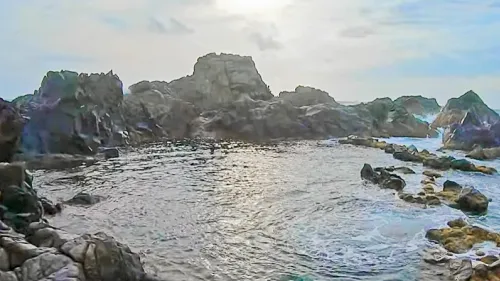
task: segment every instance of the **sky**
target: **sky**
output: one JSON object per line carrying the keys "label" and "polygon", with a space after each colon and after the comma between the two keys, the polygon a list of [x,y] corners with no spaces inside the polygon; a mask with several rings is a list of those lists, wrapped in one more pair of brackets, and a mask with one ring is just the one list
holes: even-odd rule
{"label": "sky", "polygon": [[397,97],[403,95],[421,95],[437,98],[441,104],[473,88],[491,107],[500,108],[500,0],[156,0],[26,0],[20,1],[0,0],[0,34],[3,38],[0,45],[0,97],[10,99],[23,94],[31,93],[38,88],[45,73],[50,70],[71,70],[79,72],[107,72],[112,69],[127,86],[143,80],[158,80],[169,81],[191,74],[197,58],[211,52],[221,52],[252,56],[260,73],[275,95],[284,90],[291,90],[298,85],[307,85],[325,90],[338,101],[368,101],[378,97]]}

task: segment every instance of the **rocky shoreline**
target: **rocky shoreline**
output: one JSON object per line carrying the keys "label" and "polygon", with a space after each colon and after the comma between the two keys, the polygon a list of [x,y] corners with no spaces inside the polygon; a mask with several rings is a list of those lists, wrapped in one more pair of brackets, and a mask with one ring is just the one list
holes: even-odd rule
{"label": "rocky shoreline", "polygon": [[[445,278],[452,280],[475,281],[489,281],[500,280],[500,256],[486,254],[480,251],[475,253],[476,258],[465,258],[456,256],[470,251],[475,244],[487,242],[493,243],[500,248],[500,234],[477,226],[470,225],[464,218],[448,221],[448,228],[431,229],[426,232],[426,238],[438,245],[424,250],[422,256],[424,261],[430,266],[435,266],[441,268],[437,271],[443,272]],[[455,167],[451,165],[430,165],[434,170],[427,170],[423,171],[422,190],[416,194],[403,192],[406,185],[403,177],[390,172],[397,172],[403,174],[414,174],[413,170],[406,167],[372,168],[369,164],[365,164],[360,173],[362,179],[386,189],[395,190],[398,198],[411,204],[416,204],[426,208],[439,206],[443,204],[456,209],[463,211],[465,215],[475,215],[487,213],[490,200],[478,190],[470,186],[464,186],[449,180],[445,181],[442,190],[438,190],[435,180],[443,176],[437,170],[444,170]],[[366,139],[355,137],[338,140],[341,145],[353,145],[372,148],[377,148],[389,153],[404,153],[409,155],[404,157],[394,156],[398,160],[423,163],[426,167],[426,161],[435,162],[441,162],[437,156],[426,151],[420,152],[413,146],[408,147],[400,145],[390,144],[372,138]],[[460,170],[466,172],[479,172],[491,175],[498,172],[494,169],[482,166],[478,167],[469,162],[461,165],[469,168]],[[453,162],[457,160],[446,157],[447,161]],[[460,159],[462,163],[466,159]]]}

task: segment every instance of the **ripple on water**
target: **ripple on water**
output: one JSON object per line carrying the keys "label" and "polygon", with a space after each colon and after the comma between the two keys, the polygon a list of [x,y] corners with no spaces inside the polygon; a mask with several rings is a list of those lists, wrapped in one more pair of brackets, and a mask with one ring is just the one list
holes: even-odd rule
{"label": "ripple on water", "polygon": [[[420,188],[422,167],[418,165],[398,163],[391,156],[374,149],[339,146],[334,141],[316,142],[286,142],[271,147],[239,146],[225,153],[218,149],[212,156],[206,148],[194,151],[189,147],[169,147],[159,144],[137,149],[118,158],[89,167],[69,172],[37,172],[35,184],[42,194],[54,199],[64,200],[83,190],[106,197],[104,201],[87,208],[67,206],[62,214],[51,219],[52,223],[75,233],[104,231],[127,243],[142,255],[148,269],[169,280],[417,280],[420,259],[419,252],[428,242],[424,239],[425,229],[444,225],[447,220],[461,216],[460,212],[444,207],[425,209],[407,204],[397,199],[393,192],[362,182],[358,173],[365,162],[375,166],[408,165],[418,173],[406,176],[408,190],[415,191]],[[444,175],[476,186],[491,198],[498,198],[497,177],[488,177],[453,172]],[[495,199],[491,204],[492,212],[476,220],[496,229],[499,221],[498,205]]]}

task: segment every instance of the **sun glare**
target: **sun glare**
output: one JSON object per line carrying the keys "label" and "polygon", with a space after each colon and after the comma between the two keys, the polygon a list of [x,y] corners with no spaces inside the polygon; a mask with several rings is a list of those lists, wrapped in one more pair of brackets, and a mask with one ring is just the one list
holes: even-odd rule
{"label": "sun glare", "polygon": [[221,9],[225,10],[231,13],[242,14],[261,13],[265,13],[274,11],[283,8],[288,4],[289,0],[217,0],[217,6]]}

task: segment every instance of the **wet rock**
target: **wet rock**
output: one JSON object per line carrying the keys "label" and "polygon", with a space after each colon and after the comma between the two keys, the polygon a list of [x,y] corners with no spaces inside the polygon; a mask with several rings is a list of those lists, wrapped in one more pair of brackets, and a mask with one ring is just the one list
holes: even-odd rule
{"label": "wet rock", "polygon": [[103,200],[103,197],[95,195],[92,195],[84,192],[80,192],[71,199],[64,202],[67,204],[72,205],[93,205]]}
{"label": "wet rock", "polygon": [[460,193],[462,189],[462,186],[456,182],[449,180],[448,180],[444,182],[443,187],[443,191],[446,192],[453,192]]}
{"label": "wet rock", "polygon": [[466,224],[463,220],[457,220],[449,223],[452,227],[440,229],[432,229],[427,231],[426,238],[440,244],[447,250],[453,253],[467,253],[475,244],[482,243],[486,241],[490,241],[496,243],[500,243],[500,235],[479,227]]}
{"label": "wet rock", "polygon": [[456,159],[451,161],[451,167],[454,169],[464,171],[475,171],[475,165],[473,164],[469,161],[465,159]]}
{"label": "wet rock", "polygon": [[478,146],[468,154],[467,153],[466,157],[478,160],[492,160],[500,158],[500,147],[487,148],[483,148],[479,146]]}
{"label": "wet rock", "polygon": [[423,160],[423,164],[424,166],[432,168],[439,170],[447,170],[451,168],[451,164],[452,158],[448,157],[434,157]]}
{"label": "wet rock", "polygon": [[425,170],[423,173],[423,175],[427,176],[431,178],[440,178],[443,176],[439,173],[434,171],[429,170]]}
{"label": "wet rock", "polygon": [[488,198],[476,189],[472,187],[467,187],[462,190],[459,196],[457,202],[460,209],[467,212],[479,213],[483,213],[487,211],[489,202]]}
{"label": "wet rock", "polygon": [[361,178],[371,182],[378,185],[383,188],[392,189],[398,191],[402,190],[406,186],[406,182],[402,178],[397,175],[388,173],[388,172],[382,169],[380,172],[374,171],[370,164],[365,164],[361,172]]}
{"label": "wet rock", "polygon": [[[86,280],[84,273],[81,266],[65,255],[54,253],[44,253],[36,257],[28,260],[22,264],[18,270],[18,274],[21,280],[31,281],[40,280],[67,280],[82,281]],[[93,280],[99,280],[98,278]]]}
{"label": "wet rock", "polygon": [[475,254],[478,256],[485,256],[486,255],[485,252],[484,252],[480,250],[478,250],[478,252],[477,250]]}
{"label": "wet rock", "polygon": [[116,148],[106,148],[101,151],[105,158],[106,159],[118,158],[119,156],[119,150]]}
{"label": "wet rock", "polygon": [[455,260],[451,260],[449,263],[449,268],[451,272],[452,280],[457,281],[469,281],[472,276],[473,272],[472,263],[470,260],[461,260],[457,259]]}

